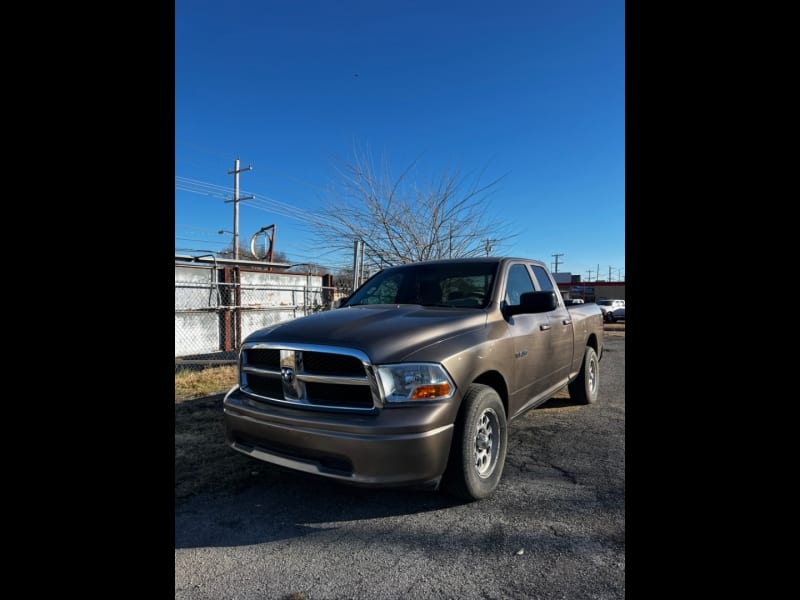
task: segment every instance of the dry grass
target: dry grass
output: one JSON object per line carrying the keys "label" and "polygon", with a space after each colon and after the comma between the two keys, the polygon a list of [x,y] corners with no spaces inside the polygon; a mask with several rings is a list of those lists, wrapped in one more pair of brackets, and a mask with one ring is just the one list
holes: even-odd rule
{"label": "dry grass", "polygon": [[181,371],[175,374],[175,401],[180,402],[191,399],[222,393],[226,391],[236,384],[237,378],[237,365],[226,365],[219,367],[208,368],[197,371]]}
{"label": "dry grass", "polygon": [[179,501],[199,493],[238,489],[245,485],[254,469],[253,460],[234,451],[225,444],[222,402],[224,395],[237,381],[237,365],[227,365],[190,371],[181,371],[175,374],[175,500]]}
{"label": "dry grass", "polygon": [[231,449],[225,442],[222,401],[223,394],[187,400],[175,405],[175,498],[177,502],[199,493],[226,491],[235,491],[244,487],[252,476],[252,472],[258,470],[258,462]]}

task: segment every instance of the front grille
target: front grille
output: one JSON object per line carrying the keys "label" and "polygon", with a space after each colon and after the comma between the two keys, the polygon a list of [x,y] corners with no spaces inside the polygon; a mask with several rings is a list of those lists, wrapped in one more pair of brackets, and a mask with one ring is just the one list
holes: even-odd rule
{"label": "front grille", "polygon": [[245,345],[242,350],[242,390],[256,399],[312,408],[325,408],[351,410],[373,410],[380,401],[373,395],[377,385],[371,381],[364,364],[369,361],[363,353],[353,350],[330,351],[330,347],[310,347],[254,343]]}
{"label": "front grille", "polygon": [[248,374],[247,379],[248,386],[256,395],[277,399],[283,398],[283,388],[281,380],[278,378],[252,374]]}
{"label": "front grille", "polygon": [[276,349],[250,349],[244,351],[244,363],[262,368],[269,368],[280,369],[280,350]]}
{"label": "front grille", "polygon": [[306,389],[308,394],[309,402],[315,405],[322,405],[340,407],[348,407],[369,408],[373,408],[373,401],[370,388],[366,386],[317,383],[306,383]]}
{"label": "front grille", "polygon": [[364,375],[364,368],[362,362],[353,356],[341,355],[331,353],[313,352],[302,352],[304,369],[307,373],[355,376],[360,376]]}

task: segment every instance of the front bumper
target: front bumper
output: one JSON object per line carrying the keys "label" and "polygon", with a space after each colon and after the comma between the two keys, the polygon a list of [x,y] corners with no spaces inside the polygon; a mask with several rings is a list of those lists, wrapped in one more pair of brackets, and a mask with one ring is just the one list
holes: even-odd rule
{"label": "front bumper", "polygon": [[451,401],[385,408],[370,414],[319,411],[272,405],[254,400],[235,387],[226,396],[223,403],[226,441],[233,449],[263,461],[296,470],[359,485],[372,486],[413,485],[437,485],[447,465],[457,407]]}

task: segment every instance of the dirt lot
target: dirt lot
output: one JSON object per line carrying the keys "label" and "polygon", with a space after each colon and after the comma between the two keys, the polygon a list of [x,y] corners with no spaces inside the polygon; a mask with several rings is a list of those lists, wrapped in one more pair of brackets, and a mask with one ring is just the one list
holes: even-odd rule
{"label": "dirt lot", "polygon": [[606,353],[601,363],[600,400],[593,406],[576,406],[563,393],[510,424],[507,465],[496,494],[480,502],[462,503],[440,493],[409,490],[370,490],[349,487],[282,470],[232,451],[224,444],[221,408],[222,394],[175,404],[175,598],[184,598],[464,598],[625,598],[625,405],[624,382],[625,354],[624,324],[607,325]]}

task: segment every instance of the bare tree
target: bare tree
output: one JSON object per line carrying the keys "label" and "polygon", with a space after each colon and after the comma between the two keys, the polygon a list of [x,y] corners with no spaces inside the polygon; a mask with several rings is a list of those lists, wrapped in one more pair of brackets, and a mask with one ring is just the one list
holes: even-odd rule
{"label": "bare tree", "polygon": [[286,269],[287,272],[302,273],[311,273],[315,275],[323,275],[330,272],[328,268],[317,262],[307,262],[295,264]]}
{"label": "bare tree", "polygon": [[[242,243],[239,246],[239,258],[242,260],[257,260],[257,258],[251,254],[250,249],[246,247]],[[221,250],[217,252],[217,253],[220,258],[224,258],[231,259],[234,257],[233,246],[232,244]]]}
{"label": "bare tree", "polygon": [[407,166],[397,178],[393,177],[385,159],[380,170],[376,170],[369,151],[361,152],[355,149],[353,161],[342,161],[338,169],[339,178],[332,188],[324,208],[319,212],[315,224],[316,234],[322,244],[329,248],[352,252],[354,239],[362,239],[365,244],[365,264],[376,268],[403,263],[452,257],[486,256],[489,246],[496,249],[514,236],[509,232],[509,225],[490,214],[487,200],[502,177],[482,185],[481,174],[469,182],[462,178],[458,170],[445,172],[426,185],[420,186],[411,178],[419,159]]}

